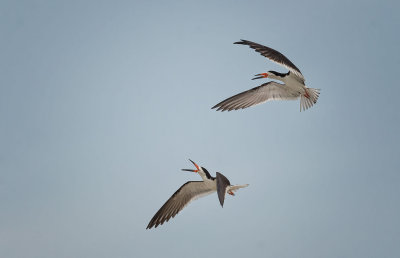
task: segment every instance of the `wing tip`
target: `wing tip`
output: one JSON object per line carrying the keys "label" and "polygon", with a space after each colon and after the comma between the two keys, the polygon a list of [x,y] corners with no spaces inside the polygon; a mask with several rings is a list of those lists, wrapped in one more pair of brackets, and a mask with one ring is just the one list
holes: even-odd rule
{"label": "wing tip", "polygon": [[240,39],[241,40],[233,43],[234,44],[245,44],[246,40]]}
{"label": "wing tip", "polygon": [[215,111],[219,111],[223,112],[227,110],[221,106],[220,107],[220,103],[218,104],[211,108],[211,109],[215,109]]}

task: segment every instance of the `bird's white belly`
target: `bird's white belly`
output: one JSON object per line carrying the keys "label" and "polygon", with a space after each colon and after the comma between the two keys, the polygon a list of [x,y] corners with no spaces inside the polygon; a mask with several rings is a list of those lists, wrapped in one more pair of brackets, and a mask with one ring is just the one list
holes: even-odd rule
{"label": "bird's white belly", "polygon": [[300,82],[299,81],[292,78],[287,78],[287,80],[285,82],[286,85],[288,90],[299,95],[305,94],[305,89],[306,89],[304,84]]}

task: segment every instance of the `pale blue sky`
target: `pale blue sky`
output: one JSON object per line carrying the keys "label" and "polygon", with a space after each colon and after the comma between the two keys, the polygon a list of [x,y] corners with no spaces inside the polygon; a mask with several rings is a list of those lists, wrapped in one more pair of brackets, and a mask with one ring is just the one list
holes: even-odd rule
{"label": "pale blue sky", "polygon": [[[0,8],[0,229],[0,257],[97,257],[213,257],[331,257],[400,257],[400,162],[399,74],[400,62],[400,1],[44,1],[0,1]],[[245,46],[233,45],[239,39],[251,40],[278,49],[300,68],[309,87],[322,88],[318,104],[305,112],[299,112],[299,101],[271,102],[241,111],[220,113],[209,108],[235,93],[260,85],[261,81],[250,80],[254,74],[270,70],[285,71]],[[235,184],[251,184],[234,197],[228,196],[222,209],[215,194],[192,203],[172,220],[156,229],[145,230],[150,219],[175,190],[188,180],[200,180],[197,175],[180,171],[191,166],[188,157],[207,168],[213,175],[219,170]]]}

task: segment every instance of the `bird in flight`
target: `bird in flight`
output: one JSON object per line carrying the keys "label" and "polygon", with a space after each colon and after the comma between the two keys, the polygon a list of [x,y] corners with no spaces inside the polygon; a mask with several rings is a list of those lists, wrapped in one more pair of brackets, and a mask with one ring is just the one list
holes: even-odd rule
{"label": "bird in flight", "polygon": [[223,207],[226,192],[227,193],[234,196],[234,191],[248,186],[248,184],[242,185],[231,185],[230,182],[223,174],[216,172],[216,177],[212,177],[208,171],[203,167],[198,166],[196,163],[189,159],[193,163],[196,168],[195,170],[191,169],[181,169],[184,171],[194,172],[199,174],[202,177],[203,181],[189,181],[182,185],[166,202],[151,219],[146,229],[151,229],[154,225],[155,229],[157,226],[169,221],[170,218],[172,218],[192,201],[198,198],[217,192],[221,206]]}
{"label": "bird in flight", "polygon": [[242,109],[257,105],[272,100],[294,100],[300,98],[300,111],[308,109],[316,103],[320,93],[320,89],[308,88],[305,84],[305,80],[299,69],[287,58],[284,55],[277,51],[268,47],[246,40],[242,40],[233,44],[247,45],[254,50],[270,60],[284,67],[290,71],[286,73],[281,73],[274,71],[269,71],[265,73],[256,74],[254,79],[269,78],[283,82],[283,84],[273,81],[268,82],[256,87],[238,94],[226,99],[212,107],[213,110],[215,108],[219,111],[228,111]]}

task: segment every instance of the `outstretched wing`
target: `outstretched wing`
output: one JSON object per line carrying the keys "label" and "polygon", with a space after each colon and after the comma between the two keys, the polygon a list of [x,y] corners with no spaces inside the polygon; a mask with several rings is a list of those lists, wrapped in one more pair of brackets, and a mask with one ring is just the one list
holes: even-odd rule
{"label": "outstretched wing", "polygon": [[161,225],[172,217],[172,218],[179,212],[187,205],[192,201],[198,198],[205,196],[214,192],[216,190],[211,188],[202,181],[189,181],[182,185],[167,201],[158,211],[153,217],[149,223],[146,229],[148,229]]}
{"label": "outstretched wing", "polygon": [[291,100],[296,99],[300,96],[294,92],[289,91],[286,87],[282,87],[283,85],[273,81],[271,81],[256,87],[233,96],[215,105],[212,109],[217,108],[217,111],[228,111],[242,109],[250,107],[259,104],[263,103],[270,100]]}
{"label": "outstretched wing", "polygon": [[279,52],[273,49],[254,42],[245,40],[240,40],[242,41],[236,42],[233,44],[238,44],[247,45],[255,50],[265,57],[278,64],[281,65],[289,70],[299,77],[304,81],[304,77],[300,71],[289,59]]}
{"label": "outstretched wing", "polygon": [[219,200],[222,207],[223,207],[226,191],[226,189],[229,185],[230,187],[230,181],[222,174],[218,172],[216,172],[217,190]]}

